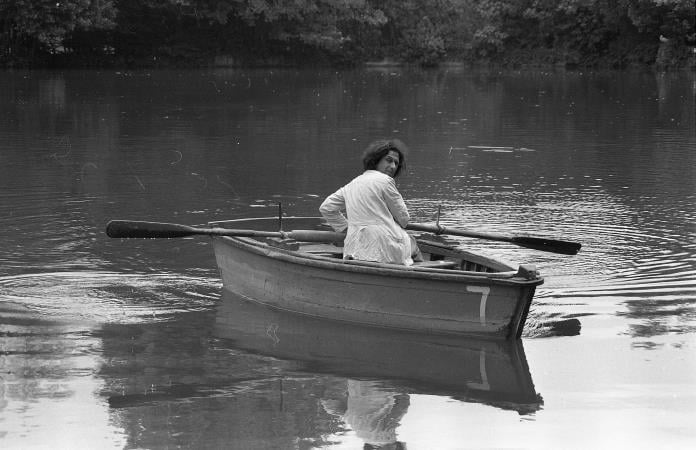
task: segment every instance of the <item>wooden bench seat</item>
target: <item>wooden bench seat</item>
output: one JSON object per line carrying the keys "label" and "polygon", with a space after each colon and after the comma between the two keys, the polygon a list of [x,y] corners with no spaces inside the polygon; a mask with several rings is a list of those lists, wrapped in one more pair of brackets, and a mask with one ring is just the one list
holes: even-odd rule
{"label": "wooden bench seat", "polygon": [[[306,243],[301,245],[301,251],[315,255],[334,258],[342,258],[342,247],[338,247],[330,244],[312,243]],[[426,261],[414,262],[413,267],[426,268],[431,268],[452,269],[460,266],[460,262],[451,260],[436,260],[432,261]]]}
{"label": "wooden bench seat", "polygon": [[445,269],[458,267],[461,264],[457,261],[445,260],[437,260],[433,261],[426,261],[414,262],[413,267],[429,268],[441,268]]}
{"label": "wooden bench seat", "polygon": [[301,247],[301,251],[315,255],[336,258],[342,258],[342,247],[335,246],[330,244],[313,243],[311,244],[303,244]]}

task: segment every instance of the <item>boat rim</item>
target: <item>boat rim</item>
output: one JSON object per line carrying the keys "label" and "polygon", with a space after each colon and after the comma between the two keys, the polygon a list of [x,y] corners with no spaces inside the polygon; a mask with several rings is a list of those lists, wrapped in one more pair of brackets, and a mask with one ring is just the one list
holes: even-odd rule
{"label": "boat rim", "polygon": [[[431,279],[503,284],[526,285],[539,285],[543,283],[543,278],[537,274],[530,278],[524,265],[519,265],[517,270],[511,265],[503,261],[464,250],[459,250],[463,253],[485,258],[510,269],[506,271],[494,272],[481,272],[412,266],[367,261],[338,259],[274,246],[262,241],[248,237],[224,236],[210,236],[214,240],[218,240],[253,253],[290,263],[326,269],[353,272],[396,276],[406,278]],[[215,227],[225,224],[258,220],[269,221],[278,220],[277,216],[236,219],[209,222],[208,226]],[[300,217],[287,217],[282,220],[316,220],[321,218],[314,216],[304,216]]]}

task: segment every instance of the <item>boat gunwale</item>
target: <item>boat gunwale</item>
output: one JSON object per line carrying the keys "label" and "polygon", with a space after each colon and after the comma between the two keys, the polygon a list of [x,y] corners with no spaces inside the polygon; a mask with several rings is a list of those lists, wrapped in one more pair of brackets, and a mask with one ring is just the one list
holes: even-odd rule
{"label": "boat gunwale", "polygon": [[[366,261],[340,259],[272,246],[266,242],[247,237],[221,236],[210,236],[214,240],[220,240],[225,243],[266,257],[285,262],[324,269],[384,276],[458,282],[470,282],[504,284],[511,284],[519,286],[537,286],[543,283],[543,277],[538,276],[532,279],[528,279],[518,276],[519,272],[507,264],[500,261],[494,261],[513,270],[501,272],[481,272],[401,265]],[[232,221],[211,222],[211,224],[225,223]],[[255,220],[253,219],[239,219],[243,220]]]}

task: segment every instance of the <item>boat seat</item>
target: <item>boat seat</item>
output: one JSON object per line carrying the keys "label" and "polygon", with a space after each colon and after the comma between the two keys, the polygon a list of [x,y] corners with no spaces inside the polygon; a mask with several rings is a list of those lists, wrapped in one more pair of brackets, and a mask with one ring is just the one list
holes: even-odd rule
{"label": "boat seat", "polygon": [[328,257],[335,258],[342,258],[343,254],[342,251],[342,247],[338,247],[330,244],[319,244],[314,243],[310,244],[303,244],[301,247],[301,251],[315,255]]}
{"label": "boat seat", "polygon": [[460,262],[456,261],[446,260],[436,260],[432,261],[424,261],[414,262],[413,267],[430,268],[442,268],[444,269],[455,268],[459,266]]}
{"label": "boat seat", "polygon": [[325,257],[332,258],[342,259],[343,255],[342,253],[332,252],[322,252],[310,251],[309,254],[317,256],[321,256]]}

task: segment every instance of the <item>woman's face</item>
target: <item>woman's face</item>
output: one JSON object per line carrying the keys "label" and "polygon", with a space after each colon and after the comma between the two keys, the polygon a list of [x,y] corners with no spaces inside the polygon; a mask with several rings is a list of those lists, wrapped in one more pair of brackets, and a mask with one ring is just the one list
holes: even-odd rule
{"label": "woman's face", "polygon": [[386,155],[381,158],[377,164],[376,169],[377,170],[392,177],[394,177],[400,161],[400,157],[398,151],[390,150]]}

